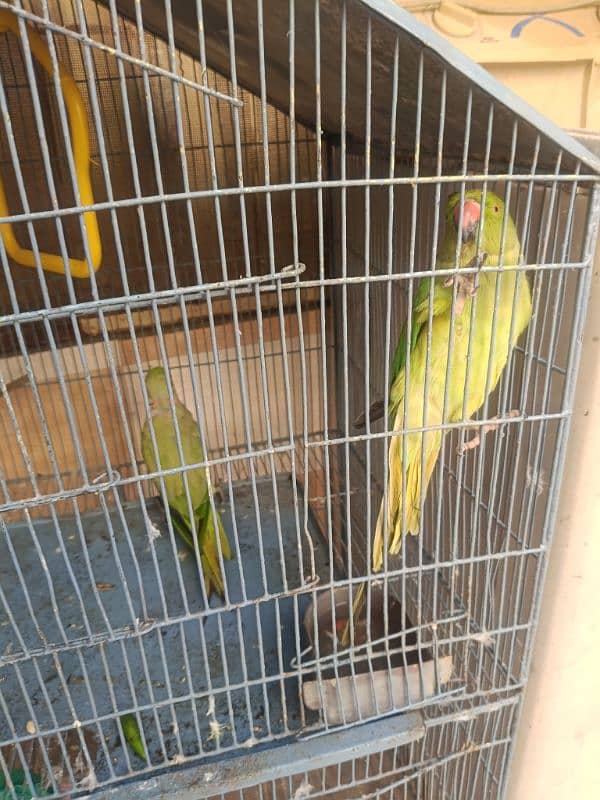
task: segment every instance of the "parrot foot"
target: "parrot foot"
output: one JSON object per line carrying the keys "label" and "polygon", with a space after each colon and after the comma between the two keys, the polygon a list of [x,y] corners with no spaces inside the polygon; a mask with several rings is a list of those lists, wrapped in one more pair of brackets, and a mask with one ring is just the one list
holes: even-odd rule
{"label": "parrot foot", "polygon": [[[501,423],[495,422],[492,421],[499,418],[495,415],[490,422],[481,426],[480,432],[475,433],[472,438],[457,447],[457,452],[460,457],[467,452],[476,448],[481,444],[481,437],[487,433],[495,431],[499,428]],[[506,414],[507,418],[514,418],[520,416],[520,410],[513,409]]]}
{"label": "parrot foot", "polygon": [[[465,303],[468,297],[475,297],[478,288],[477,277],[477,273],[469,273],[465,274],[457,273],[445,281],[443,286],[448,287],[455,283],[457,287],[456,298],[454,306],[454,311],[456,316],[460,316],[463,312]],[[467,264],[467,268],[475,268],[478,270],[484,265],[487,258],[487,252],[480,252]]]}
{"label": "parrot foot", "polygon": [[454,312],[456,316],[460,316],[464,309],[465,303],[468,297],[473,297],[477,291],[477,287],[475,284],[475,278],[474,274],[458,275],[448,279],[444,283],[445,288],[455,283],[457,287],[456,298],[454,306]]}
{"label": "parrot foot", "polygon": [[472,438],[457,447],[457,455],[462,456],[467,452],[476,448],[480,445],[481,439],[480,434],[476,433]]}

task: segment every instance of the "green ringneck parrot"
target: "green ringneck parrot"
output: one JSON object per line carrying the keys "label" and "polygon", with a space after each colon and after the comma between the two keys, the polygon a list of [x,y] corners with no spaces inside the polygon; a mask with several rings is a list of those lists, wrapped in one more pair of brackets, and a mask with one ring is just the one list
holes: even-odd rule
{"label": "green ringneck parrot", "polygon": [[[142,430],[141,442],[143,459],[149,472],[181,468],[182,463],[178,450],[174,418],[179,431],[184,465],[201,463],[204,459],[200,433],[197,422],[187,408],[174,396],[175,403],[172,410],[168,392],[165,370],[159,367],[148,370],[145,380],[152,420],[147,419]],[[224,597],[224,583],[219,561],[217,537],[210,502],[210,490],[207,470],[202,467],[186,471],[189,492],[194,519],[189,517],[189,510],[182,472],[176,472],[163,476],[173,526],[189,547],[194,548],[194,537],[197,539],[208,598],[213,588],[220,596]],[[218,534],[223,558],[229,560],[232,556],[230,545],[218,513],[216,513]],[[151,432],[151,423],[154,429],[160,465],[156,461]],[[159,480],[155,479],[156,485],[160,487]]]}
{"label": "green ringneck parrot", "polygon": [[[422,278],[414,298],[410,330],[409,383],[405,417],[407,326],[401,332],[392,363],[388,413],[393,431],[408,430],[471,418],[484,404],[487,388],[490,393],[496,386],[514,345],[529,323],[532,313],[531,294],[527,275],[510,269],[502,274],[495,316],[496,324],[493,348],[491,343],[498,272],[480,272],[477,290],[471,273],[456,276],[457,289],[454,307],[453,337],[450,352],[449,345],[454,276],[444,277],[443,271],[455,268],[457,237],[461,230],[458,267],[479,266],[485,255],[485,266],[498,266],[505,208],[502,199],[489,190],[486,194],[482,226],[482,191],[473,189],[465,192],[461,222],[460,193],[449,196],[445,213],[445,235],[438,252],[436,267],[442,274],[434,279],[431,315],[430,310],[430,277]],[[419,533],[421,494],[425,496],[442,444],[442,430],[434,430],[391,437],[388,456],[389,461],[387,510],[382,499],[373,541],[372,564],[374,572],[382,569],[384,549],[384,521],[387,513],[387,537],[389,553],[396,554],[400,551],[403,530],[413,535]],[[502,264],[508,267],[520,264],[520,245],[514,221],[507,215]],[[383,405],[375,403],[370,410],[371,420],[384,412]],[[470,335],[472,339],[469,379],[466,385],[467,359]],[[426,368],[429,372],[426,416],[424,399]],[[363,593],[359,590],[352,605],[355,613]],[[447,374],[449,381],[446,413],[443,418]],[[477,296],[474,318],[471,322],[471,311],[475,292]],[[481,226],[479,251],[477,245],[478,230]],[[348,626],[341,641],[347,642]],[[488,385],[488,363],[491,372]],[[512,322],[515,294],[516,304]]]}

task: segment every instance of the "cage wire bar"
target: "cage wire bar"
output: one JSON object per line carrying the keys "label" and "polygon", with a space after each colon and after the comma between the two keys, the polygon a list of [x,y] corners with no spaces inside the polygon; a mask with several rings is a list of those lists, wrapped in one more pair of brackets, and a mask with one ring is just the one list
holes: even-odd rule
{"label": "cage wire bar", "polygon": [[[502,797],[528,670],[560,485],[600,211],[598,159],[387,0],[199,0],[186,4],[163,0],[0,0],[0,174],[8,206],[0,220],[35,257],[35,268],[17,265],[0,235],[0,416],[4,443],[0,453],[0,788],[1,796],[196,797],[225,799]],[[418,281],[433,275],[445,232],[444,210],[450,193],[459,192],[459,217],[473,187],[505,201],[498,266],[483,263],[460,270],[478,279],[527,274],[534,312],[495,388],[490,364],[477,365],[470,335],[466,371],[485,374],[485,401],[475,418],[448,419],[450,376],[445,377],[442,421],[428,422],[432,363],[425,378],[423,425],[384,419],[359,429],[353,422],[377,400],[388,406],[392,358],[402,325],[413,316]],[[390,443],[435,431],[443,431],[440,454],[428,489],[421,488],[419,536],[406,536],[398,556],[385,555],[382,572],[372,570],[372,538],[382,497],[387,500]],[[193,519],[192,477],[199,468],[207,476],[212,524],[219,514],[232,547],[231,561],[215,539],[224,597],[209,594],[198,547],[186,548],[167,509],[170,478],[181,475],[188,513]],[[158,469],[143,464],[142,427],[155,408],[143,380],[152,366],[164,367],[178,467],[161,468],[156,429],[149,429]],[[79,144],[61,82],[63,72],[72,75],[87,112],[94,204],[82,205],[74,149]],[[197,423],[203,458],[187,461],[175,400],[187,406]],[[349,647],[337,635],[359,586],[366,586],[365,619],[351,620]],[[97,214],[103,256],[94,272],[83,214]],[[509,212],[515,223],[522,253],[518,264],[504,262]],[[29,44],[34,29],[47,49],[52,72],[41,69]],[[40,252],[60,254],[64,274],[43,270]],[[74,278],[68,269],[73,255],[90,265],[88,278]],[[428,295],[427,360],[431,352],[434,281]],[[449,353],[462,319],[452,303]],[[141,742],[132,749],[126,714],[135,719]],[[478,431],[480,447],[464,452],[465,442]],[[490,319],[493,340],[498,327],[498,302]],[[511,303],[510,331],[516,327],[516,296]]]}

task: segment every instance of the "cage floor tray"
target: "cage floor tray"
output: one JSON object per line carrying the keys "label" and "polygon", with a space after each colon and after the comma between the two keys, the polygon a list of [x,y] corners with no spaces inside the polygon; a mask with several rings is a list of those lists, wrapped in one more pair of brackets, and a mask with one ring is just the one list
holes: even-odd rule
{"label": "cage floor tray", "polygon": [[[60,520],[61,538],[53,521],[35,521],[35,540],[27,524],[10,525],[0,541],[0,583],[7,604],[18,623],[21,641],[3,607],[0,611],[0,686],[10,721],[0,709],[0,739],[5,760],[15,762],[14,738],[33,740],[32,722],[50,750],[59,730],[64,737],[75,729],[97,736],[96,756],[91,757],[96,778],[101,782],[130,774],[127,755],[134,770],[143,768],[143,762],[123,747],[114,718],[139,706],[151,764],[157,765],[277,738],[295,732],[308,722],[301,705],[299,681],[289,666],[303,646],[301,619],[314,593],[302,578],[309,575],[307,544],[298,542],[297,499],[289,477],[258,481],[255,494],[250,484],[234,484],[233,494],[239,554],[225,566],[232,608],[220,610],[222,601],[213,596],[207,616],[197,615],[204,608],[194,556],[178,539],[171,541],[162,509],[154,499],[146,505],[152,525],[160,535],[151,536],[140,503],[125,503],[122,515],[117,509],[89,514]],[[325,543],[309,522],[317,571],[328,577],[330,569]],[[233,544],[232,505],[224,501],[220,510]],[[19,576],[19,571],[30,595],[27,601]],[[35,656],[26,658],[24,648]]]}

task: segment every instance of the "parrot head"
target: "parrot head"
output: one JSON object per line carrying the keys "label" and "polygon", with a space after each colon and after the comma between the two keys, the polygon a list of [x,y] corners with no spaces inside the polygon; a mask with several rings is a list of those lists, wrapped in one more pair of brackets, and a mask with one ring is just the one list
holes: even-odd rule
{"label": "parrot head", "polygon": [[[453,193],[448,199],[446,215],[447,231],[453,230],[455,237],[461,233],[462,245],[473,247],[476,243],[482,216],[483,222],[479,244],[479,250],[492,254],[499,254],[501,249],[503,223],[505,211],[505,205],[502,199],[490,190],[486,194],[484,208],[482,212],[482,191],[478,189],[473,189],[465,192],[462,213],[462,225],[461,220],[460,193]],[[510,251],[519,247],[518,237],[512,217],[508,213],[504,243],[504,251]]]}
{"label": "parrot head", "polygon": [[162,367],[151,368],[147,373],[145,380],[149,401],[152,402],[163,400],[168,400],[169,396],[165,371]]}

